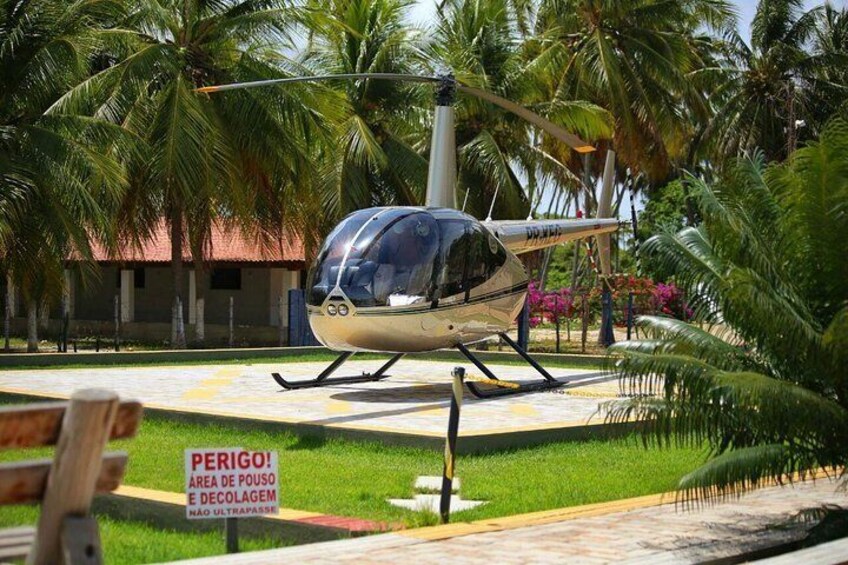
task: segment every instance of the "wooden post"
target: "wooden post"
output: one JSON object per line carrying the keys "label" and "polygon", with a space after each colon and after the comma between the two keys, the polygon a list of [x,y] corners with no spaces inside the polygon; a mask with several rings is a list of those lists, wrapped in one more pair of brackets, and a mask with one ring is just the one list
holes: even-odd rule
{"label": "wooden post", "polygon": [[88,389],[74,393],[64,416],[52,466],[46,482],[41,512],[38,521],[36,537],[27,561],[28,565],[63,563],[60,537],[64,520],[68,515],[84,516],[89,513],[97,479],[100,473],[103,451],[110,434],[119,403],[118,397],[114,392],[95,389]]}
{"label": "wooden post", "polygon": [[114,348],[117,353],[120,349],[120,299],[119,295],[115,295],[114,300]]}
{"label": "wooden post", "polygon": [[229,298],[229,337],[228,344],[231,349],[234,345],[234,299],[231,295]]}

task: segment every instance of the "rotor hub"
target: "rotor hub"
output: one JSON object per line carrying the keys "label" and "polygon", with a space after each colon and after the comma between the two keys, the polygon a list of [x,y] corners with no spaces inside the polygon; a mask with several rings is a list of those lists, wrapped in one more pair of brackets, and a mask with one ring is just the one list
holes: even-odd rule
{"label": "rotor hub", "polygon": [[452,106],[455,101],[456,95],[456,80],[453,73],[439,74],[439,82],[436,89],[435,100],[437,106]]}

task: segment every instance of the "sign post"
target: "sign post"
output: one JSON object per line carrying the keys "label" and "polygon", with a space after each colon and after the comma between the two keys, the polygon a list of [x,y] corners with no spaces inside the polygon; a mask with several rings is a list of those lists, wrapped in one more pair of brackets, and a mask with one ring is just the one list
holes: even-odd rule
{"label": "sign post", "polygon": [[443,524],[449,522],[452,485],[455,469],[455,460],[459,421],[463,392],[463,380],[465,373],[465,369],[461,367],[455,367],[452,373],[453,378],[452,393],[444,458],[443,476],[440,503],[440,513]]}
{"label": "sign post", "polygon": [[279,509],[278,459],[275,451],[247,451],[241,448],[223,448],[219,449],[186,449],[185,454],[186,494],[186,515],[188,519],[224,519],[227,553],[238,553],[238,517],[259,516],[278,513]]}

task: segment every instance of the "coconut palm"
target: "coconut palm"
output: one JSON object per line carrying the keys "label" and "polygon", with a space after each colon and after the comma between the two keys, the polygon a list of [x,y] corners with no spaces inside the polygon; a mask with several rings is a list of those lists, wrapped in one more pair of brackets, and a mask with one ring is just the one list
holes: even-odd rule
{"label": "coconut palm", "polygon": [[[550,87],[545,60],[538,61],[540,39],[522,37],[514,3],[503,0],[453,0],[444,3],[438,13],[438,21],[428,53],[432,69],[449,68],[465,83],[490,91],[521,104],[590,140],[604,139],[612,133],[610,116],[601,108],[587,102],[559,96]],[[467,211],[481,218],[488,216],[494,199],[493,217],[502,218],[526,217],[532,205],[537,204],[541,184],[548,182],[565,191],[580,184],[572,170],[576,155],[565,145],[546,136],[538,136],[525,121],[480,100],[461,97],[457,102],[457,138],[460,194],[467,194]]]}
{"label": "coconut palm", "polygon": [[[706,135],[718,154],[736,156],[759,147],[769,161],[784,159],[799,142],[817,137],[824,123],[842,104],[848,91],[844,76],[826,76],[848,65],[844,44],[836,45],[827,41],[839,40],[840,31],[839,13],[831,8],[817,7],[804,12],[802,0],[761,0],[751,27],[750,46],[735,32],[728,32],[725,43],[726,56],[719,66],[708,71],[717,73],[719,85],[713,93],[715,117]],[[819,52],[811,51],[810,46],[817,35]],[[828,22],[833,35],[827,39]]]}
{"label": "coconut palm", "polygon": [[710,458],[703,466],[683,478],[679,486],[687,497],[734,493],[759,486],[771,479],[785,480],[793,474],[826,467],[841,473],[848,460],[848,384],[845,371],[848,355],[848,247],[843,236],[848,228],[848,121],[836,120],[824,130],[821,140],[795,152],[786,164],[765,165],[763,152],[739,161],[714,188],[692,180],[692,190],[703,218],[703,225],[655,236],[644,245],[653,260],[674,273],[703,323],[714,324],[711,330],[677,320],[649,316],[638,321],[651,339],[621,343],[613,349],[620,357],[614,367],[626,389],[637,396],[604,406],[609,421],[640,420],[639,428],[648,440],[710,446]]}
{"label": "coconut palm", "polygon": [[294,65],[280,53],[290,41],[289,33],[307,16],[282,0],[254,1],[140,0],[128,4],[127,12],[119,22],[109,49],[104,51],[105,68],[64,96],[57,107],[87,113],[112,121],[146,141],[147,153],[130,164],[130,186],[116,221],[128,239],[148,238],[159,222],[165,220],[170,228],[173,287],[172,346],[185,346],[182,324],[183,251],[186,241],[196,253],[207,250],[212,222],[239,222],[249,234],[263,228],[278,233],[284,212],[293,221],[310,200],[308,189],[313,151],[310,144],[319,141],[325,129],[320,124],[334,119],[334,105],[320,104],[327,99],[326,90],[304,84],[283,88],[252,89],[209,95],[194,90],[205,85],[283,77]]}
{"label": "coconut palm", "polygon": [[[335,133],[338,142],[325,147],[323,185],[328,225],[353,210],[375,205],[419,205],[423,203],[428,163],[413,144],[421,137],[423,108],[428,108],[429,93],[426,88],[381,80],[340,81],[336,86],[348,102],[349,112],[342,119]],[[410,0],[325,0],[314,5],[325,14],[324,22],[311,28],[310,44],[304,63],[320,74],[359,73],[386,73],[415,74],[421,71],[418,47],[419,32],[404,21]]]}
{"label": "coconut palm", "polygon": [[113,1],[91,0],[71,2],[40,1],[20,2],[1,0],[0,5],[0,81],[4,85],[0,97],[0,248],[11,280],[20,289],[27,307],[28,323],[27,350],[37,351],[37,311],[61,294],[64,262],[72,252],[81,260],[91,259],[90,236],[106,238],[107,213],[116,203],[123,184],[123,170],[112,157],[116,142],[120,140],[115,128],[96,120],[67,114],[50,108],[57,98],[87,75],[91,57],[102,44],[118,7]]}
{"label": "coconut palm", "polygon": [[540,34],[552,39],[543,55],[563,97],[574,99],[584,99],[600,105],[612,113],[615,121],[614,147],[620,160],[635,173],[642,172],[655,181],[665,179],[672,170],[672,164],[685,156],[687,140],[709,116],[703,88],[691,77],[705,66],[705,53],[710,52],[712,40],[700,30],[707,28],[720,29],[732,23],[730,4],[723,0],[687,0],[676,2],[657,2],[653,0],[545,0],[540,5],[537,27]]}

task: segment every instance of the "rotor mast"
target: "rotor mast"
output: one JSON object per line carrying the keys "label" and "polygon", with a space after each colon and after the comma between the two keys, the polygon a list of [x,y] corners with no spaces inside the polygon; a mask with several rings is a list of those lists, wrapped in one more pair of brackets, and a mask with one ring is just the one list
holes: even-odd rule
{"label": "rotor mast", "polygon": [[425,205],[431,207],[457,208],[456,193],[456,179],[457,175],[456,160],[455,117],[453,104],[455,100],[456,88],[456,83],[452,74],[440,76],[440,80],[435,97],[434,122],[431,143]]}

